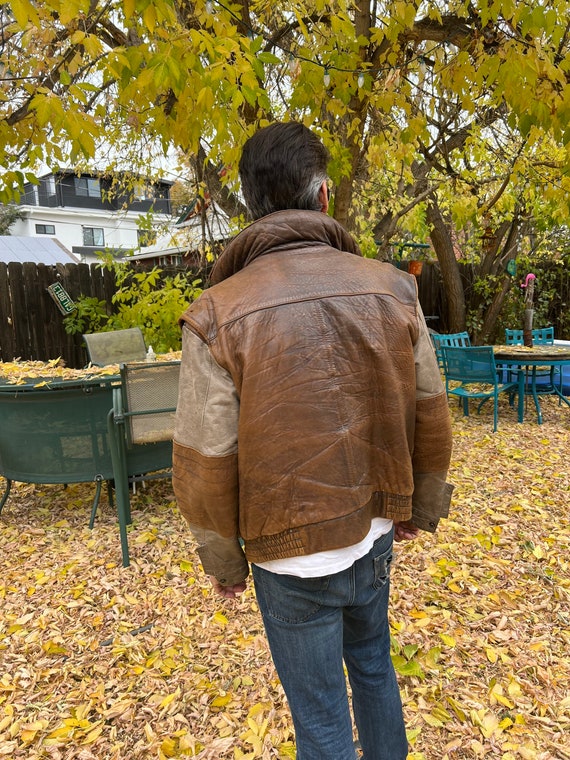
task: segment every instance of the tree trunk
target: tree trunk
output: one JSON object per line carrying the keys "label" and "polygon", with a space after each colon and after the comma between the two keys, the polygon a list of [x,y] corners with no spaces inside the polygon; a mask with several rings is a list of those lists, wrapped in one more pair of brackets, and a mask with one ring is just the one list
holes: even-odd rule
{"label": "tree trunk", "polygon": [[479,345],[488,342],[495,328],[496,321],[499,316],[506,296],[510,289],[512,280],[511,276],[505,272],[501,283],[501,287],[496,293],[491,303],[485,313],[484,320],[480,331],[473,342]]}
{"label": "tree trunk", "polygon": [[334,197],[334,217],[337,222],[350,231],[350,211],[352,198],[353,176],[353,172],[351,172],[351,176],[347,178],[342,178],[338,186],[335,190]]}
{"label": "tree trunk", "polygon": [[[510,223],[506,222],[502,224],[493,238],[498,242],[508,229],[508,236],[500,256],[498,254],[498,249],[491,251],[484,251],[482,269],[478,277],[484,277],[493,272],[499,263],[505,266],[508,259],[516,257],[519,228],[518,215]],[[505,272],[500,283],[500,288],[496,292],[490,305],[485,311],[481,329],[474,342],[480,344],[489,341],[495,330],[495,326],[507,294],[511,287],[512,277]]]}
{"label": "tree trunk", "polygon": [[[351,115],[350,119],[353,123],[358,123],[359,127],[353,131],[347,127],[346,123],[341,127],[344,134],[345,142],[350,154],[350,162],[351,170],[350,175],[342,178],[335,193],[334,206],[334,218],[348,230],[352,232],[353,224],[351,217],[352,200],[356,177],[359,171],[362,157],[366,152],[366,147],[364,135],[367,120],[366,115],[368,111],[368,96],[363,93],[358,93],[351,97],[347,111]],[[355,7],[354,21],[355,37],[360,41],[359,54],[360,59],[364,64],[368,59],[371,24],[370,5],[369,0],[356,0]]]}
{"label": "tree trunk", "polygon": [[460,332],[466,329],[466,316],[464,292],[452,240],[439,208],[433,200],[428,203],[427,212],[427,218],[431,228],[430,237],[440,265],[444,289],[447,299],[447,322],[450,332]]}

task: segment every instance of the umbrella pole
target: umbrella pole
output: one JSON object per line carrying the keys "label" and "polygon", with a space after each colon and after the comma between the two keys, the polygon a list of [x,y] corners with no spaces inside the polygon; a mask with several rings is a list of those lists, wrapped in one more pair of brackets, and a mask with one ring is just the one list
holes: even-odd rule
{"label": "umbrella pole", "polygon": [[533,305],[535,277],[533,274],[528,274],[524,287],[526,287],[525,300],[525,305],[523,325],[523,342],[525,346],[532,347],[533,345],[532,331],[534,310]]}

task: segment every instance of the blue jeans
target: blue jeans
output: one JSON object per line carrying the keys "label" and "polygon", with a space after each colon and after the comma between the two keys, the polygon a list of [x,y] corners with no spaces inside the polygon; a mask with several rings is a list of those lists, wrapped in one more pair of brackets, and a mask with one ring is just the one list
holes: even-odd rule
{"label": "blue jeans", "polygon": [[392,532],[376,540],[371,551],[348,569],[332,575],[308,579],[272,573],[254,565],[252,569],[257,597],[274,662],[288,701],[296,734],[297,760],[356,760],[343,659],[351,686],[354,717],[365,760],[406,760],[408,747],[398,686],[390,656],[390,638],[388,621],[389,577],[393,537]]}

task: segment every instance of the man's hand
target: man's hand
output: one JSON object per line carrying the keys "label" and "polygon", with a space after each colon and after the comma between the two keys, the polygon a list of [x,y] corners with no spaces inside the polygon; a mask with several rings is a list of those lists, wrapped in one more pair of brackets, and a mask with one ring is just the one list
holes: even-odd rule
{"label": "man's hand", "polygon": [[397,543],[403,540],[410,540],[416,538],[419,533],[419,529],[410,521],[394,522],[394,539]]}
{"label": "man's hand", "polygon": [[235,598],[246,590],[246,582],[245,580],[239,583],[229,586],[222,585],[214,576],[208,576],[214,590],[219,595],[227,599]]}

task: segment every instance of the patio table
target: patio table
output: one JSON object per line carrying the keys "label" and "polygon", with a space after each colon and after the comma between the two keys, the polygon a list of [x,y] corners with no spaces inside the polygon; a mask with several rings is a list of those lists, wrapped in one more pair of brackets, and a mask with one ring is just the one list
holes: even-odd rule
{"label": "patio table", "polygon": [[112,387],[120,381],[120,376],[108,375],[104,377],[62,380],[39,377],[17,385],[0,384],[0,473],[6,480],[5,492],[0,499],[0,512],[8,498],[12,481],[47,484],[64,484],[93,481],[97,485],[94,501],[94,509],[98,503],[102,482],[113,480],[113,470],[107,432],[107,418],[113,402]]}
{"label": "patio table", "polygon": [[[516,367],[521,368],[518,374],[518,422],[524,422],[525,396],[530,394],[533,399],[537,413],[538,424],[542,424],[543,420],[539,397],[536,371],[537,367],[561,367],[570,366],[570,346],[550,345],[536,345],[532,347],[517,345],[495,345],[494,352],[496,362],[506,367]],[[556,396],[570,407],[570,401],[554,383],[549,393]],[[526,382],[528,376],[531,383]],[[527,368],[523,373],[522,367]]]}

